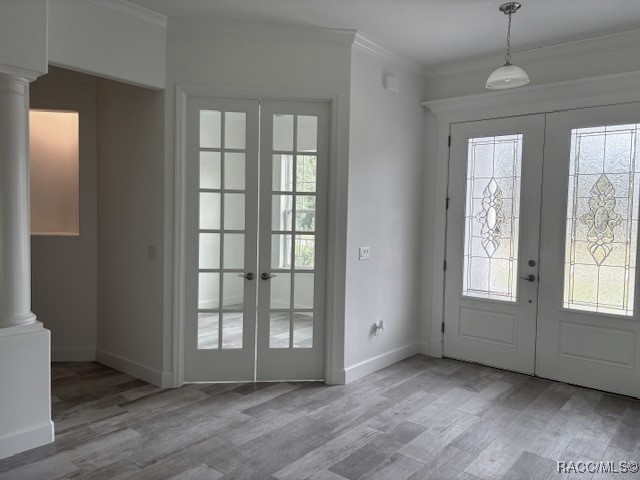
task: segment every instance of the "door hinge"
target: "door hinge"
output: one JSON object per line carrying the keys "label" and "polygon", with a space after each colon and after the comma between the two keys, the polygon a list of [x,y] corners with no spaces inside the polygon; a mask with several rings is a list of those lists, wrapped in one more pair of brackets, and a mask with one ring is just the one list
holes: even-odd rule
{"label": "door hinge", "polygon": [[451,138],[452,138],[450,134],[448,137],[448,147],[452,146],[451,145],[451,140],[452,142]]}
{"label": "door hinge", "polygon": [[441,324],[441,332],[444,333],[445,331],[445,324],[443,321]]}
{"label": "door hinge", "polygon": [[446,208],[448,211],[449,205],[450,198],[448,196],[446,199]]}
{"label": "door hinge", "polygon": [[443,262],[443,271],[446,271],[447,267],[447,262],[445,259]]}

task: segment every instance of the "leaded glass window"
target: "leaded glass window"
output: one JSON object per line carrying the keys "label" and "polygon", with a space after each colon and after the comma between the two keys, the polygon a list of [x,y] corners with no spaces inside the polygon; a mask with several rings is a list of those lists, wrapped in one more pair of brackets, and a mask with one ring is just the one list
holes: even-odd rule
{"label": "leaded glass window", "polygon": [[519,217],[520,203],[522,147],[523,134],[509,135],[469,139],[466,190],[463,295],[488,299],[515,302],[517,298]]}
{"label": "leaded glass window", "polygon": [[638,226],[638,170],[636,155],[638,124],[622,125],[575,129],[571,131],[571,143],[567,211],[564,275],[564,307],[570,309],[633,316]]}

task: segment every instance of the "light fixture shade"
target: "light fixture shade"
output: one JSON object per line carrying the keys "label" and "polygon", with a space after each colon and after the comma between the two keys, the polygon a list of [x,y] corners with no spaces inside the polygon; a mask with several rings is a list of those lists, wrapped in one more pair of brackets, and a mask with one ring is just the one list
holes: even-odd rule
{"label": "light fixture shade", "polygon": [[508,63],[503,66],[495,70],[488,78],[486,84],[486,89],[506,89],[519,87],[528,84],[530,80],[526,72],[520,67]]}

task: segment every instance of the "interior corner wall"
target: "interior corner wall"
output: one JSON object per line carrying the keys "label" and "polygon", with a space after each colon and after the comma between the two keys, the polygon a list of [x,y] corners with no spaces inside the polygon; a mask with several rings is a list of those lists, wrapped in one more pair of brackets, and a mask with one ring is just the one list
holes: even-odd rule
{"label": "interior corner wall", "polygon": [[39,109],[70,110],[79,112],[80,126],[80,156],[79,161],[80,183],[79,199],[80,205],[80,236],[57,236],[39,235],[31,237],[32,255],[32,307],[34,312],[47,329],[51,330],[52,361],[90,361],[95,359],[97,327],[97,98],[97,78],[92,76],[50,66],[49,73],[32,83],[30,87],[30,107]]}
{"label": "interior corner wall", "polygon": [[[425,81],[384,60],[353,48],[351,69],[351,101],[349,171],[345,332],[345,348],[346,378],[350,381],[416,353],[421,293],[421,266],[423,210],[423,191],[425,112],[420,103],[424,94]],[[384,74],[393,74],[400,82],[400,94],[383,89]],[[370,260],[358,261],[359,246],[370,246]],[[381,336],[373,336],[373,324],[384,319],[385,329]]]}
{"label": "interior corner wall", "polygon": [[[157,385],[163,384],[163,310],[164,148],[164,92],[145,89],[107,80],[99,79],[98,84],[98,329],[97,361]],[[149,258],[148,246],[156,246],[157,254],[155,258]]]}

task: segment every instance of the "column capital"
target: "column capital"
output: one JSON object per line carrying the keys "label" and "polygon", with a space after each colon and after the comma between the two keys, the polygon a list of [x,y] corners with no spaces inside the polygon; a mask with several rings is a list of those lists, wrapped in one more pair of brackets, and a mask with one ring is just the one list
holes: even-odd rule
{"label": "column capital", "polygon": [[5,77],[16,79],[21,79],[27,84],[35,80],[44,73],[29,70],[12,67],[6,65],[0,64],[0,76]]}
{"label": "column capital", "polygon": [[11,75],[4,73],[0,70],[0,92],[9,94],[20,95],[26,97],[30,81],[30,80],[24,77]]}

